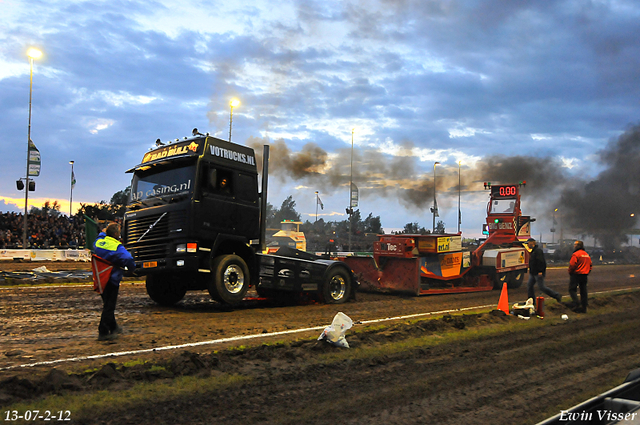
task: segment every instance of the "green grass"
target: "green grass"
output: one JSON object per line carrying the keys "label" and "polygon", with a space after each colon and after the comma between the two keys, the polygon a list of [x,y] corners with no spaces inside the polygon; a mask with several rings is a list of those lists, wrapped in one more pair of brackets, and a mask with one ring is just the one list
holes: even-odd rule
{"label": "green grass", "polygon": [[[106,414],[113,411],[115,405],[121,410],[134,409],[138,406],[188,397],[200,394],[212,392],[246,382],[250,382],[252,378],[235,374],[221,374],[214,377],[194,376],[184,376],[169,380],[136,383],[129,389],[111,389],[92,393],[52,395],[45,398],[3,407],[3,410],[42,410],[59,411],[61,407],[72,412],[72,420],[84,418],[94,418],[99,414]],[[525,332],[535,328],[558,325],[564,321],[548,315],[546,319],[512,320],[478,326],[470,326],[461,330],[448,327],[443,330],[432,332],[427,331],[423,334],[396,341],[381,341],[375,345],[356,344],[354,340],[353,348],[318,352],[313,350],[308,353],[301,365],[309,366],[321,364],[327,366],[346,361],[365,361],[385,357],[392,357],[404,352],[455,343],[465,340],[478,340],[498,336],[505,333]],[[350,337],[366,338],[368,334],[388,330],[392,331],[397,327],[404,325],[415,325],[443,317],[430,316],[422,319],[413,319],[387,324],[380,324],[352,329],[346,336],[348,342]],[[165,366],[138,359],[118,364],[117,368],[144,365],[148,367],[150,372],[167,371]],[[278,341],[262,344],[262,346],[271,348],[297,346],[316,342],[315,336],[290,342]],[[228,353],[236,357],[257,348],[242,345],[214,353]],[[589,310],[602,314],[611,313],[621,309],[616,303],[610,302],[606,305]],[[611,385],[605,384],[589,391],[594,394],[598,394],[618,383],[619,377],[612,377]],[[627,325],[621,324],[605,332],[633,332]],[[552,406],[544,412],[557,412],[558,406]],[[576,403],[584,399],[584,395],[576,395]],[[95,372],[98,368],[84,371],[84,375]],[[580,320],[580,316],[574,316],[576,320]],[[486,314],[489,310],[481,313]]]}
{"label": "green grass", "polygon": [[31,411],[35,410],[56,412],[62,410],[71,412],[71,420],[88,419],[95,418],[101,415],[107,415],[111,412],[129,410],[146,404],[152,401],[156,403],[171,400],[177,398],[187,398],[199,394],[220,390],[249,380],[248,378],[237,375],[227,374],[215,377],[200,377],[190,376],[180,377],[168,382],[162,381],[138,383],[129,389],[121,390],[109,389],[87,394],[79,394],[69,393],[62,395],[53,395],[40,400],[31,401],[27,403],[19,403],[3,407],[3,411],[15,410],[19,412]]}

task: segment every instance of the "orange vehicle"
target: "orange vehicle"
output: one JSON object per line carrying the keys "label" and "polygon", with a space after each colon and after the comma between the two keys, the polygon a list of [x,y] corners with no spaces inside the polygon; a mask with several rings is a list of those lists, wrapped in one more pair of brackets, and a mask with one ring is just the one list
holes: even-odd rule
{"label": "orange vehicle", "polygon": [[359,280],[361,290],[375,290],[408,292],[416,295],[481,291],[502,287],[505,281],[510,288],[519,287],[522,283],[528,267],[529,254],[523,244],[530,236],[530,217],[522,215],[520,207],[520,190],[527,182],[508,185],[493,185],[485,182],[485,189],[490,191],[485,229],[489,235],[482,245],[473,251],[462,248],[462,234],[424,234],[381,235],[374,245],[373,256],[348,256],[339,258],[349,265]]}

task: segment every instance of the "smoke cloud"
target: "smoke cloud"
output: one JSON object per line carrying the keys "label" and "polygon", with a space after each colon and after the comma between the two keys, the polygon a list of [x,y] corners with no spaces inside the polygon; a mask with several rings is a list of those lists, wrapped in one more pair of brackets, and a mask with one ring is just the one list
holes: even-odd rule
{"label": "smoke cloud", "polygon": [[568,221],[569,225],[579,233],[593,235],[606,248],[614,248],[627,241],[627,234],[636,226],[640,208],[640,126],[636,126],[630,128],[617,139],[611,139],[605,148],[598,153],[600,162],[606,167],[594,180],[573,185],[563,191],[560,199],[563,210],[567,212],[563,217]]}
{"label": "smoke cloud", "polygon": [[[483,181],[495,184],[507,184],[527,181],[522,193],[523,212],[534,217],[539,216],[539,221],[550,221],[554,211],[557,207],[556,218],[561,218],[568,233],[594,236],[604,247],[615,247],[626,240],[626,234],[633,228],[640,213],[640,126],[634,126],[616,139],[612,139],[604,149],[598,153],[598,159],[606,168],[592,182],[570,174],[560,159],[549,156],[487,156],[472,166],[465,165],[462,169],[460,189],[464,194],[484,192]],[[397,199],[402,206],[422,212],[432,206],[434,186],[433,172],[424,172],[417,158],[409,154],[414,146],[406,141],[400,155],[391,156],[374,149],[356,149],[353,153],[353,181],[358,185],[361,198],[373,197]],[[346,190],[350,181],[351,161],[351,150],[344,148],[331,155],[313,143],[305,144],[299,152],[292,152],[283,140],[271,141],[252,137],[247,144],[255,149],[258,156],[262,155],[262,145],[270,144],[270,175],[285,181],[292,179],[306,183],[327,194]],[[444,195],[458,193],[458,167],[438,166],[436,179],[439,205],[446,206],[454,197]]]}

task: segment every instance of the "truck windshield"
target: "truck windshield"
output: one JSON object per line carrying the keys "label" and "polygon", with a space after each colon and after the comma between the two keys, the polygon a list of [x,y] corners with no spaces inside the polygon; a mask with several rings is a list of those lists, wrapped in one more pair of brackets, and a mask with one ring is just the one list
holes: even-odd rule
{"label": "truck windshield", "polygon": [[515,199],[500,199],[498,200],[493,200],[491,209],[490,213],[494,214],[503,213],[513,213],[515,209]]}
{"label": "truck windshield", "polygon": [[172,169],[159,169],[153,168],[145,172],[136,172],[133,178],[131,191],[130,204],[135,204],[139,202],[146,203],[151,200],[165,202],[178,198],[188,197],[192,194],[195,181],[195,165]]}

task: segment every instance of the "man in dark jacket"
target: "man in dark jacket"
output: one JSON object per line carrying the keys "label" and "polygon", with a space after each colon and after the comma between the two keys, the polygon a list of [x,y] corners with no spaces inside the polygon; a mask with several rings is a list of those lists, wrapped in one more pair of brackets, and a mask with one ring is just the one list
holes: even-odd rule
{"label": "man in dark jacket", "polygon": [[122,331],[122,327],[118,326],[115,317],[115,311],[119,289],[119,284],[122,279],[125,266],[131,273],[135,268],[135,262],[131,255],[119,241],[120,235],[120,229],[119,225],[115,223],[110,223],[104,231],[100,233],[94,244],[96,255],[113,264],[114,268],[101,296],[103,301],[103,309],[98,330],[99,332],[98,340],[108,340],[116,338]]}
{"label": "man in dark jacket", "polygon": [[535,292],[534,287],[537,282],[539,290],[560,302],[562,297],[559,293],[545,286],[544,282],[544,278],[546,274],[546,263],[542,249],[537,245],[535,239],[531,238],[527,240],[527,245],[531,251],[529,258],[529,267],[530,277],[527,284],[528,294],[528,298],[533,298],[535,302]]}
{"label": "man in dark jacket", "polygon": [[[578,313],[586,313],[588,303],[587,282],[587,278],[592,269],[592,264],[590,256],[584,249],[584,243],[581,241],[574,241],[574,252],[570,260],[570,264],[568,270],[570,276],[569,293],[572,299],[571,307]],[[580,291],[580,301],[577,296],[577,289],[579,285]]]}

